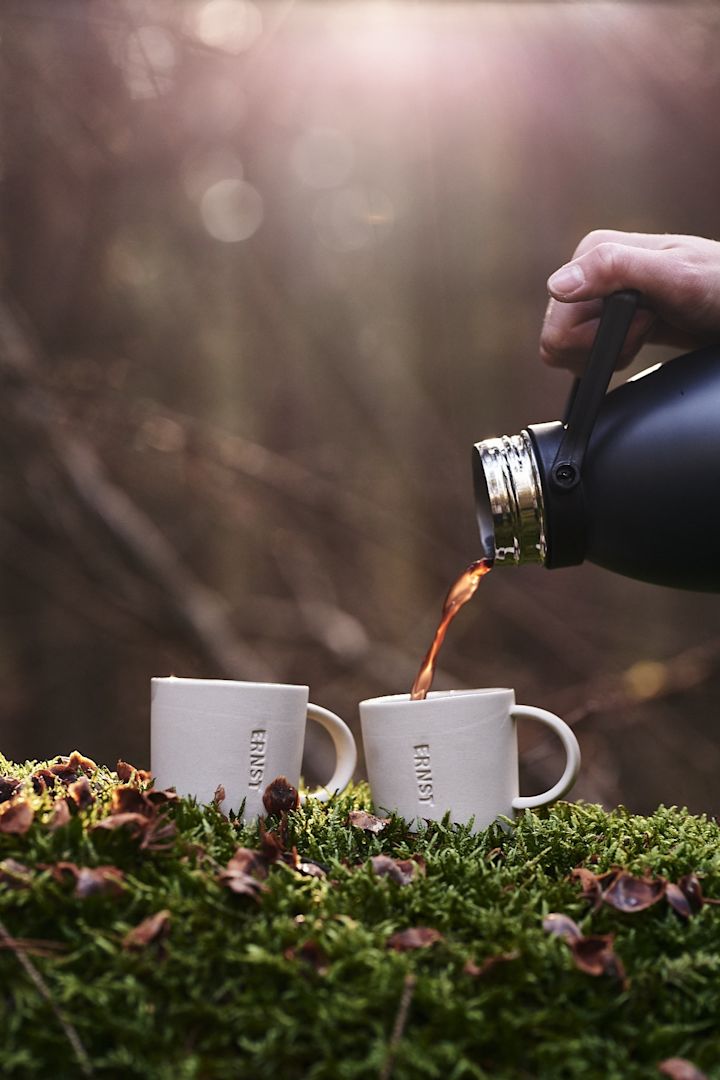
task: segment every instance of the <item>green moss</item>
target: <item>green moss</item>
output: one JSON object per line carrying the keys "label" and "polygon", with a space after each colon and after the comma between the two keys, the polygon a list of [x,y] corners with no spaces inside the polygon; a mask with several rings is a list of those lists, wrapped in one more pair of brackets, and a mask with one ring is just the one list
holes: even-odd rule
{"label": "green moss", "polygon": [[[417,977],[404,1030],[396,1048],[391,1078],[604,1078],[658,1077],[657,1062],[672,1056],[688,1057],[711,1077],[720,1077],[720,908],[707,906],[685,923],[663,902],[631,916],[606,907],[592,914],[567,874],[578,864],[600,871],[614,864],[675,879],[696,871],[708,896],[720,896],[720,828],[708,818],[663,806],[647,819],[590,805],[564,803],[477,834],[442,823],[414,835],[397,818],[377,837],[347,825],[348,810],[371,805],[364,785],[325,805],[311,803],[290,816],[289,833],[301,856],[327,866],[326,878],[303,877],[281,863],[272,867],[260,903],[232,893],[218,881],[218,872],[239,845],[257,846],[257,831],[184,799],[166,809],[179,831],[168,850],[145,853],[126,831],[91,831],[92,824],[105,814],[116,775],[101,769],[92,779],[99,801],[54,832],[49,830],[50,795],[32,796],[37,818],[25,836],[0,834],[0,859],[13,858],[34,869],[30,888],[0,887],[0,919],[11,936],[60,942],[65,950],[51,956],[29,954],[56,1004],[78,1033],[97,1076],[149,1077],[172,1080],[272,1077],[347,1080],[385,1075],[391,1038],[408,972]],[[0,1072],[5,1077],[82,1075],[57,1016],[9,948],[0,951]],[[568,913],[589,933],[611,933],[630,980],[625,990],[610,976],[592,977],[576,969],[567,945],[542,931],[542,917],[553,910]],[[77,898],[71,886],[40,867],[63,860],[86,866],[113,864],[126,873],[123,895]],[[427,870],[406,887],[373,875],[368,859],[379,852],[402,858],[422,854]],[[171,911],[170,937],[137,953],[123,948],[123,938],[139,921],[163,908]],[[430,948],[401,953],[386,948],[391,933],[413,926],[434,926],[445,938]],[[478,977],[465,974],[464,965],[498,953],[518,954]],[[328,961],[320,972],[296,954],[308,939],[318,943]],[[32,766],[13,766],[0,760],[0,772],[26,776]]]}

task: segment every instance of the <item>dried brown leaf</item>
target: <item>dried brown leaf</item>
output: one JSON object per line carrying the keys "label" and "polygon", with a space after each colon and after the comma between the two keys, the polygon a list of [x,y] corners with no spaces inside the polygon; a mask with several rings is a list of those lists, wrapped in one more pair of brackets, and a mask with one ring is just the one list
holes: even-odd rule
{"label": "dried brown leaf", "polygon": [[497,966],[516,959],[521,955],[518,951],[492,955],[485,958],[479,966],[472,960],[468,959],[463,968],[464,973],[473,977],[482,977]]}
{"label": "dried brown leaf", "polygon": [[698,912],[702,907],[705,900],[700,881],[696,874],[692,873],[682,877],[678,882],[678,886],[687,899],[691,908],[694,913]]}
{"label": "dried brown leaf", "polygon": [[164,909],[146,918],[126,934],[123,940],[123,947],[130,951],[140,951],[152,943],[163,940],[169,935],[171,915],[168,910]]}
{"label": "dried brown leaf", "polygon": [[289,960],[298,960],[303,962],[313,968],[318,974],[323,975],[327,973],[329,969],[329,963],[327,955],[317,941],[313,939],[309,939],[301,945],[287,948],[284,953],[285,958]]}
{"label": "dried brown leaf", "polygon": [[620,982],[625,983],[625,972],[621,961],[614,951],[613,945],[614,935],[596,935],[580,938],[569,943],[575,964],[581,971],[594,976],[605,974],[617,978]]}
{"label": "dried brown leaf", "polygon": [[26,888],[30,886],[32,881],[30,868],[12,858],[8,858],[0,861],[0,885],[13,890]]}
{"label": "dried brown leaf", "polygon": [[70,809],[66,798],[58,798],[53,804],[51,815],[47,822],[47,826],[52,832],[68,824],[71,818]]}
{"label": "dried brown leaf", "polygon": [[0,833],[20,835],[27,833],[34,819],[34,811],[28,800],[18,797],[0,806]]}
{"label": "dried brown leaf", "polygon": [[262,798],[263,804],[267,814],[279,815],[296,809],[300,804],[298,790],[283,776],[278,776],[266,787]]}
{"label": "dried brown leaf", "polygon": [[77,750],[73,750],[70,755],[67,763],[68,768],[76,770],[81,769],[86,772],[95,772],[98,768],[97,763],[91,759],[83,755]]}
{"label": "dried brown leaf", "polygon": [[68,794],[81,810],[86,809],[95,802],[95,798],[87,776],[82,775],[79,779],[68,786]]}
{"label": "dried brown leaf", "polygon": [[438,930],[428,927],[413,927],[405,930],[396,932],[387,939],[386,946],[397,951],[406,951],[430,946],[443,940],[443,936]]}
{"label": "dried brown leaf", "polygon": [[355,810],[349,812],[348,819],[348,824],[352,826],[374,834],[378,834],[383,831],[390,822],[390,818],[380,818],[363,810]]}
{"label": "dried brown leaf", "polygon": [[579,940],[583,937],[582,932],[573,919],[566,915],[561,913],[550,913],[543,920],[542,926],[546,932],[560,937],[568,943]]}
{"label": "dried brown leaf", "polygon": [[64,758],[59,762],[48,767],[48,771],[55,776],[58,781],[67,784],[74,782],[78,779],[77,771],[69,767],[67,758]]}
{"label": "dried brown leaf", "polygon": [[34,771],[30,777],[34,792],[41,795],[45,791],[54,789],[58,781],[57,776],[47,768],[41,768]]}
{"label": "dried brown leaf", "polygon": [[231,871],[225,871],[219,875],[219,882],[236,894],[248,896],[258,901],[262,893],[267,887],[263,883],[253,876],[240,870],[235,870]]}
{"label": "dried brown leaf", "polygon": [[155,816],[156,810],[146,794],[135,787],[125,784],[114,789],[112,794],[110,814],[123,813],[135,813],[148,817]]}
{"label": "dried brown leaf", "polygon": [[255,876],[259,878],[266,878],[268,871],[268,863],[261,852],[243,847],[238,847],[228,863],[224,873],[232,873],[239,872]]}
{"label": "dried brown leaf", "polygon": [[720,904],[720,899],[716,898],[711,898],[704,896],[700,881],[695,873],[684,876],[678,883],[678,885],[688,900],[693,911],[697,913],[704,904],[715,905]]}
{"label": "dried brown leaf", "polygon": [[226,792],[224,787],[222,784],[218,784],[215,791],[212,802],[219,807],[220,804],[225,801],[226,797]]}
{"label": "dried brown leaf", "polygon": [[180,797],[176,791],[172,789],[150,789],[144,793],[145,797],[153,806],[157,806],[179,801]]}
{"label": "dried brown leaf", "polygon": [[98,866],[94,868],[86,867],[80,867],[74,863],[66,861],[61,861],[49,867],[56,880],[62,881],[64,877],[69,876],[75,880],[75,895],[83,899],[93,895],[121,895],[123,888],[124,873],[119,868],[109,865]]}
{"label": "dried brown leaf", "polygon": [[3,803],[13,798],[22,785],[22,782],[17,778],[5,776],[0,776],[0,803]]}
{"label": "dried brown leaf", "polygon": [[111,814],[93,825],[92,830],[102,830],[113,831],[123,828],[127,828],[136,836],[141,834],[150,826],[152,819],[140,814],[132,812],[123,812],[119,813]]}
{"label": "dried brown leaf", "polygon": [[312,860],[298,861],[294,867],[301,875],[316,878],[323,878],[327,876],[327,868]]}
{"label": "dried brown leaf", "polygon": [[284,845],[282,839],[275,833],[271,831],[267,831],[261,820],[259,830],[261,849],[261,853],[266,862],[269,863],[282,859],[284,851]]}
{"label": "dried brown leaf", "polygon": [[152,779],[152,773],[148,771],[142,770],[129,763],[122,760],[118,760],[115,770],[120,780],[124,783],[141,783],[146,782]]}
{"label": "dried brown leaf", "polygon": [[417,862],[411,859],[398,860],[382,854],[370,858],[371,866],[374,874],[379,877],[387,877],[399,885],[404,886],[413,881],[420,868]]}
{"label": "dried brown leaf", "polygon": [[174,821],[168,819],[163,815],[159,815],[154,819],[150,821],[145,831],[140,844],[140,850],[157,851],[167,850],[173,846],[177,833],[177,827]]}
{"label": "dried brown leaf", "polygon": [[703,1072],[686,1059],[678,1058],[671,1058],[663,1061],[658,1064],[658,1071],[672,1080],[709,1080]]}
{"label": "dried brown leaf", "polygon": [[640,878],[623,871],[617,875],[608,888],[603,891],[603,901],[621,912],[633,913],[645,910],[660,900],[665,893],[666,882],[663,878],[654,879]]}
{"label": "dried brown leaf", "polygon": [[585,867],[577,867],[571,871],[571,878],[579,881],[582,887],[582,897],[591,902],[594,911],[598,910],[602,904],[605,891],[612,886],[621,872],[620,868],[613,868],[599,875]]}
{"label": "dried brown leaf", "polygon": [[683,918],[687,919],[692,915],[693,909],[687,897],[680,887],[676,884],[668,882],[666,886],[665,894],[668,902],[675,912]]}

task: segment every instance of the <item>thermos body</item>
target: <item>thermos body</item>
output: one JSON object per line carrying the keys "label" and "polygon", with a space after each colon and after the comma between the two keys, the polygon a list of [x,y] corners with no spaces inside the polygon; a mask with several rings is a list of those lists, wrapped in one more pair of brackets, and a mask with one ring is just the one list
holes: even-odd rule
{"label": "thermos body", "polygon": [[589,561],[618,573],[657,584],[704,591],[720,591],[720,345],[679,357],[632,379],[603,397],[584,453],[581,479],[568,491],[557,483],[558,456],[567,428],[561,421],[529,426],[520,436],[482,441],[474,447],[476,505],[485,557],[508,563],[537,562],[552,568]]}

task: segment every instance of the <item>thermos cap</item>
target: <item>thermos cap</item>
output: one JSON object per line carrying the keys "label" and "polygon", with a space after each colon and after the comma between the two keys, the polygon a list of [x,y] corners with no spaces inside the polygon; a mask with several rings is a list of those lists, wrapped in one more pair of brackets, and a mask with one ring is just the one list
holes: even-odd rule
{"label": "thermos cap", "polygon": [[518,435],[486,439],[474,445],[473,466],[477,520],[480,533],[483,557],[496,563],[513,564],[544,564],[547,552],[544,525],[543,493],[537,463],[529,433],[524,430]]}

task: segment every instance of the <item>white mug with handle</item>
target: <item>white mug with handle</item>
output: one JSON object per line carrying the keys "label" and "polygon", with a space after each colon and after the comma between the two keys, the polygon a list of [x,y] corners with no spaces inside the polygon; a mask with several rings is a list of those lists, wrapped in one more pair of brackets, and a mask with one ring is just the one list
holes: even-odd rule
{"label": "white mug with handle", "polygon": [[262,795],[265,787],[278,776],[285,776],[296,789],[299,785],[307,717],[319,723],[332,737],[336,754],[336,768],[328,784],[310,795],[323,801],[346,787],[352,777],[357,755],[353,735],[342,719],[330,711],[309,702],[308,686],[228,680],[169,678],[152,678],[151,725],[151,767],[157,787],[175,787],[179,794],[194,796],[200,803],[211,803],[219,786],[226,792],[221,808],[238,812],[244,800],[244,821],[263,815]]}
{"label": "white mug with handle", "polygon": [[[500,815],[511,817],[515,811],[547,805],[569,792],[581,767],[578,741],[569,726],[554,714],[532,706],[517,705],[511,688],[430,692],[424,700],[411,700],[408,694],[373,698],[360,703],[361,726],[368,776],[375,806],[384,811],[396,811],[411,823],[419,819],[440,820],[448,811],[453,822],[466,823],[473,819],[475,830],[487,827]],[[516,720],[527,717],[541,721],[558,735],[565,751],[566,763],[560,779],[546,793],[522,797],[519,792]]]}

